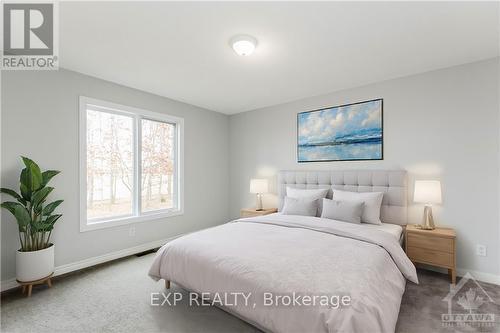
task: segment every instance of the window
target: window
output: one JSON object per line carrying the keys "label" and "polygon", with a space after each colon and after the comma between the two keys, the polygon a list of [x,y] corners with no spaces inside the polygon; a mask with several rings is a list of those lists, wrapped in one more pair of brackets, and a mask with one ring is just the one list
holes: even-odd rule
{"label": "window", "polygon": [[182,156],[183,119],[166,115],[88,98],[80,96],[80,201],[81,217],[80,230],[85,231],[183,214],[182,197]]}

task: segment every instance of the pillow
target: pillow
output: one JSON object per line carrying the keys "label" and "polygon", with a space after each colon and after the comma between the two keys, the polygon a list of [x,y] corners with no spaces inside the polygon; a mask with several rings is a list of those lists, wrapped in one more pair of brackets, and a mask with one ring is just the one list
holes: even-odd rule
{"label": "pillow", "polygon": [[322,201],[321,199],[325,198],[329,190],[330,189],[302,189],[287,187],[286,190],[286,195],[291,198],[298,198],[296,199],[305,198],[312,200],[318,199],[318,210],[315,216],[320,217],[322,210]]}
{"label": "pillow", "polygon": [[353,192],[337,190],[334,190],[332,199],[342,201],[360,201],[364,202],[364,206],[363,213],[361,217],[361,222],[379,225],[381,224],[380,216],[380,212],[383,196],[383,192]]}
{"label": "pillow", "polygon": [[360,224],[363,211],[364,202],[360,201],[342,201],[332,200],[324,198],[323,201],[323,207],[321,217],[324,218],[342,221],[344,222],[355,223]]}
{"label": "pillow", "polygon": [[312,200],[307,198],[295,199],[297,198],[284,197],[284,205],[282,210],[282,214],[287,215],[315,216],[317,212],[318,208],[318,199]]}

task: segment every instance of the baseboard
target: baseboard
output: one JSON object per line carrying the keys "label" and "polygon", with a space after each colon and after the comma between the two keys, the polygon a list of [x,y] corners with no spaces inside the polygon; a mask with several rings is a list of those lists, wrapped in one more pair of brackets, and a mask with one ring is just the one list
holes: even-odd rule
{"label": "baseboard", "polygon": [[[472,275],[475,280],[479,281],[493,284],[500,285],[500,275],[496,275],[494,274],[476,271],[468,269],[457,268],[457,277],[461,277],[469,273]],[[448,274],[447,269],[439,268],[440,267],[431,266],[420,264],[418,264],[418,267],[428,270],[433,271],[444,274]]]}
{"label": "baseboard", "polygon": [[[166,239],[154,241],[129,248],[86,259],[72,263],[55,267],[54,276],[57,276],[72,272],[100,264],[132,255],[159,247],[180,236],[176,236]],[[15,288],[19,286],[15,278],[1,281],[1,290],[2,292],[9,289]]]}
{"label": "baseboard", "polygon": [[500,285],[500,275],[498,275],[476,271],[466,269],[458,268],[457,271],[457,275],[460,276],[464,276],[467,272],[471,274],[475,280],[493,284]]}
{"label": "baseboard", "polygon": [[1,281],[1,292],[18,287],[19,285],[16,280],[15,278],[11,278],[13,279],[4,280],[6,281]]}

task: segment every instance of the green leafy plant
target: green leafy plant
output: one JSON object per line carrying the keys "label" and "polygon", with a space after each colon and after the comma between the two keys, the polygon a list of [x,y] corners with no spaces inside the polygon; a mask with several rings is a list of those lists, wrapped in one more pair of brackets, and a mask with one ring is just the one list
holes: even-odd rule
{"label": "green leafy plant", "polygon": [[7,210],[14,216],[17,221],[22,252],[37,251],[51,246],[50,238],[54,225],[60,218],[62,214],[52,214],[55,210],[64,200],[59,200],[46,204],[47,197],[55,188],[47,186],[50,180],[61,171],[49,170],[42,172],[37,164],[29,158],[21,157],[25,167],[21,172],[20,177],[20,194],[13,190],[5,188],[0,188],[0,192],[13,197],[16,201],[8,201],[1,203],[0,207]]}

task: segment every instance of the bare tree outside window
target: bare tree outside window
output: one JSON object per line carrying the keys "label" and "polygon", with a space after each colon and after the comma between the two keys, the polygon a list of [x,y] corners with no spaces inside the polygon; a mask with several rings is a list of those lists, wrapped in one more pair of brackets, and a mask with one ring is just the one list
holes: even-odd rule
{"label": "bare tree outside window", "polygon": [[175,124],[172,124],[144,119],[142,121],[142,134],[141,147],[142,166],[141,193],[142,211],[148,211],[162,209],[168,209],[173,207],[174,184],[175,130]]}
{"label": "bare tree outside window", "polygon": [[133,118],[125,116],[96,111],[87,110],[87,218],[102,218],[112,216],[122,216],[132,214],[133,210],[132,190],[133,178]]}

